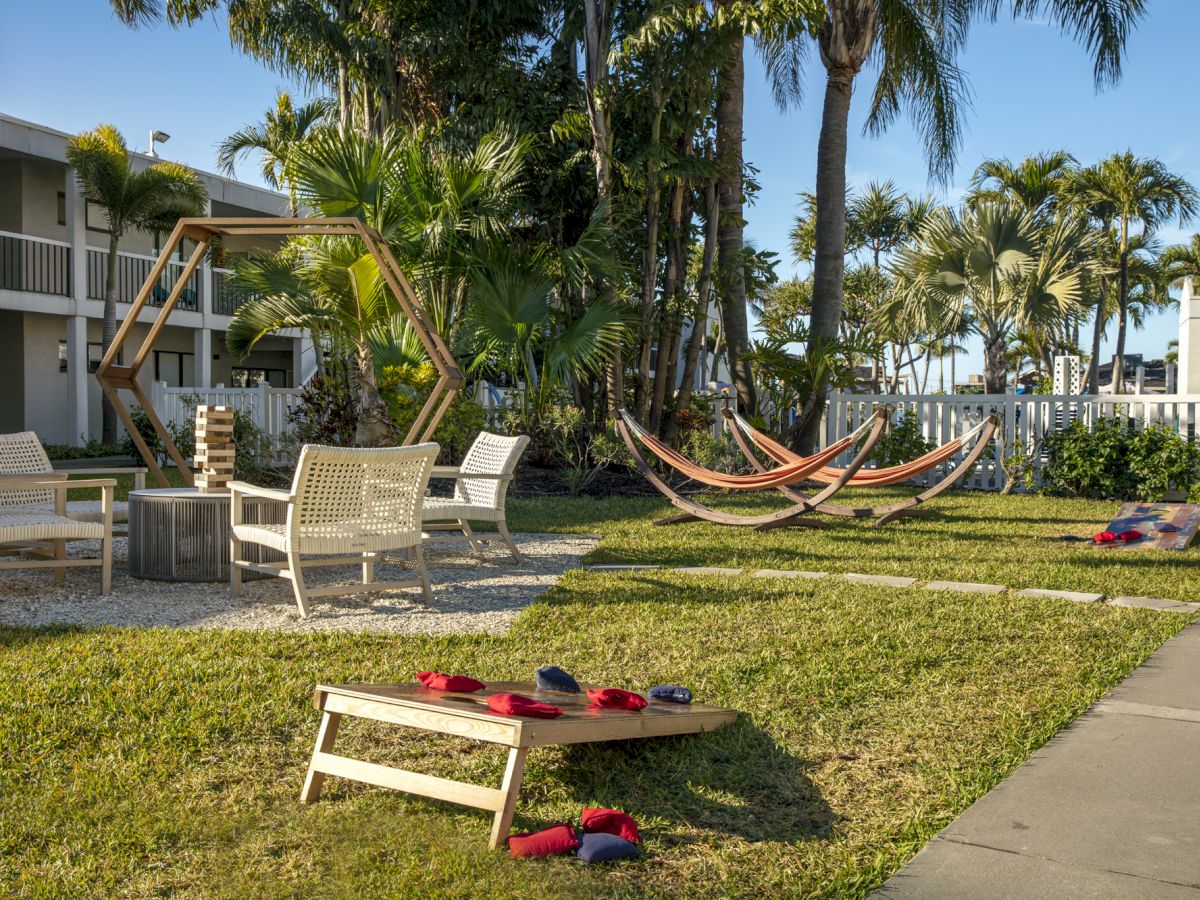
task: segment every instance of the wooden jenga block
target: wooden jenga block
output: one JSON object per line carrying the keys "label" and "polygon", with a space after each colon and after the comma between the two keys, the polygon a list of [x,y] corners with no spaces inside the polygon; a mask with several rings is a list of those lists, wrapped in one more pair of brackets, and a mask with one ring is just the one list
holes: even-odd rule
{"label": "wooden jenga block", "polygon": [[236,450],[232,439],[233,423],[233,411],[226,406],[202,405],[197,408],[196,418],[194,464],[200,471],[194,476],[194,484],[201,493],[206,493],[224,490],[229,481],[233,479]]}

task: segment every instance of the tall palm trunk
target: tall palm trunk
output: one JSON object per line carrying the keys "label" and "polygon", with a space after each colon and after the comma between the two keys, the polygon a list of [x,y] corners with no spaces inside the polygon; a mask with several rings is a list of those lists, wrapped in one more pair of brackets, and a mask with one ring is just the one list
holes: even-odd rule
{"label": "tall palm trunk", "polygon": [[1093,395],[1097,394],[1099,389],[1099,356],[1102,336],[1106,314],[1105,297],[1103,289],[1101,287],[1097,300],[1095,318],[1091,343],[1091,351],[1086,380],[1086,393]]}
{"label": "tall palm trunk", "polygon": [[[816,182],[816,229],[809,353],[814,353],[822,343],[837,337],[842,311],[846,225],[845,193],[848,120],[855,72],[833,67],[828,73],[818,147]],[[810,454],[816,445],[827,380],[822,378],[813,385],[816,414],[809,417],[799,436],[800,453]]]}
{"label": "tall palm trunk", "polygon": [[[743,174],[744,40],[739,36],[734,42],[727,60],[718,72],[718,96],[716,108],[716,153],[719,172],[718,270],[721,284],[721,306],[724,323],[726,351],[732,382],[737,392],[741,408],[749,412],[756,408],[756,394],[749,363],[745,358],[749,343],[749,336],[743,263]],[[733,0],[718,0],[722,6],[733,6]]]}
{"label": "tall palm trunk", "polygon": [[[110,237],[106,274],[105,295],[103,310],[102,335],[102,354],[106,354],[115,339],[117,330],[116,314],[117,300],[117,284],[119,236],[113,233]],[[115,444],[117,439],[117,424],[115,411],[106,394],[102,399],[102,443],[110,446]]]}
{"label": "tall palm trunk", "polygon": [[[647,180],[648,188],[645,206],[646,230],[642,267],[641,325],[640,332],[641,344],[637,374],[634,389],[634,407],[639,420],[644,422],[651,402],[650,374],[653,346],[653,325],[658,276],[658,249],[660,214],[661,184],[656,172],[656,164],[651,160],[647,165]],[[656,110],[651,127],[651,145],[657,146],[660,134],[662,113],[660,103],[661,92],[656,88],[655,93]],[[655,369],[660,369],[663,363],[660,343],[659,362]]]}
{"label": "tall palm trunk", "polygon": [[1127,224],[1123,220],[1119,262],[1118,309],[1117,335],[1112,374],[1112,393],[1116,395],[1124,392],[1124,364],[1128,311],[1128,269],[1129,255],[1127,231]]}
{"label": "tall palm trunk", "polygon": [[674,412],[665,419],[662,432],[663,440],[672,441],[678,429],[678,415],[689,406],[698,365],[706,338],[707,314],[711,302],[713,269],[716,255],[719,209],[716,182],[711,181],[706,184],[704,193],[706,222],[705,237],[696,302],[691,315],[692,327],[685,353],[683,372],[674,405]]}
{"label": "tall palm trunk", "polygon": [[[814,353],[822,343],[837,337],[842,312],[846,217],[845,206],[848,119],[854,81],[875,42],[878,25],[878,0],[826,0],[827,16],[818,37],[818,45],[827,76],[818,146],[816,181],[816,230],[809,352]],[[828,379],[823,376],[813,386],[815,408],[798,435],[798,445],[804,454],[816,448]]]}
{"label": "tall palm trunk", "polygon": [[[592,138],[592,154],[597,185],[597,203],[603,212],[604,220],[610,223],[613,191],[611,164],[612,137],[609,112],[604,104],[599,88],[608,75],[608,54],[611,41],[611,22],[612,10],[607,0],[584,0],[585,25],[583,38],[584,52],[584,92]],[[622,348],[617,348],[606,370],[607,412],[612,417],[624,404],[624,362]],[[611,295],[611,287],[604,293]]]}

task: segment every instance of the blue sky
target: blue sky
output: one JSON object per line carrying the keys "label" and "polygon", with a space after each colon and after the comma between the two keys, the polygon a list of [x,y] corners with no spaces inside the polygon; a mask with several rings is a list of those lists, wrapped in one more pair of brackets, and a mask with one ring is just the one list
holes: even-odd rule
{"label": "blue sky", "polygon": [[[215,21],[177,32],[164,27],[132,31],[117,22],[105,0],[60,0],[54,3],[9,4],[0,38],[0,111],[66,131],[78,131],[107,120],[122,129],[133,148],[145,150],[148,130],[156,127],[173,135],[162,154],[212,172],[217,141],[247,123],[260,119],[278,87],[292,87],[286,79],[233,52],[221,24]],[[957,198],[978,161],[987,156],[1020,157],[1038,151],[1066,147],[1085,164],[1125,148],[1162,159],[1170,168],[1200,186],[1200,159],[1195,155],[1200,128],[1189,100],[1194,76],[1194,35],[1200,31],[1200,4],[1194,0],[1149,0],[1150,15],[1132,38],[1122,83],[1098,95],[1093,88],[1090,61],[1082,50],[1047,24],[1028,22],[977,26],[961,59],[974,95],[965,119],[965,138],[951,186],[939,194]],[[801,109],[782,114],[775,108],[755,55],[747,52],[746,159],[758,168],[762,191],[748,213],[748,236],[758,247],[782,253],[781,275],[799,270],[786,255],[787,234],[796,210],[796,192],[813,188],[823,78],[818,62],[811,67],[808,94]],[[860,134],[870,86],[868,73],[854,99],[847,174],[854,185],[889,177],[905,192],[931,192],[920,142],[903,120],[880,139]],[[1158,358],[1177,328],[1175,314],[1169,312],[1151,320],[1145,331],[1130,335],[1130,350]],[[1200,229],[1199,220],[1182,229],[1164,228],[1160,239],[1173,243]],[[250,160],[239,167],[238,176],[257,183],[257,167]],[[977,371],[982,363],[973,347],[959,371]]]}

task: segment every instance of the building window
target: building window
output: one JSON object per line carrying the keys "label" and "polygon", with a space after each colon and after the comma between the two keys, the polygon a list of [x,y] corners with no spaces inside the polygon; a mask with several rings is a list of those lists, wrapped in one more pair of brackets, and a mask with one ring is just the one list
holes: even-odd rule
{"label": "building window", "polygon": [[274,388],[283,388],[288,387],[287,370],[281,369],[264,368],[232,367],[231,372],[231,381],[233,387],[252,387],[265,383]]}
{"label": "building window", "polygon": [[95,203],[88,201],[85,208],[85,218],[86,228],[91,231],[109,234],[110,228],[107,214],[103,208]]}
{"label": "building window", "polygon": [[155,381],[165,382],[168,387],[185,387],[194,386],[194,354],[185,352],[161,351],[155,350],[154,355]]}
{"label": "building window", "polygon": [[[88,370],[90,374],[96,372],[103,357],[102,343],[96,342],[88,342],[87,347]],[[58,352],[59,372],[64,373],[69,372],[69,361],[68,342],[61,338],[58,342]],[[116,362],[118,365],[122,364],[123,353],[119,350]]]}

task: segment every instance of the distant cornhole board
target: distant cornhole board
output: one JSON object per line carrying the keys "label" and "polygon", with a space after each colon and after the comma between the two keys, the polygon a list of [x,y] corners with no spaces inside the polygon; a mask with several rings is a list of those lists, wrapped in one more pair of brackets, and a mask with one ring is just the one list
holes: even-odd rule
{"label": "distant cornhole board", "polygon": [[1160,503],[1141,503],[1131,502],[1123,504],[1107,530],[1117,535],[1135,529],[1147,536],[1143,539],[1127,543],[1118,541],[1113,544],[1096,546],[1147,548],[1181,551],[1188,547],[1200,526],[1200,504]]}

